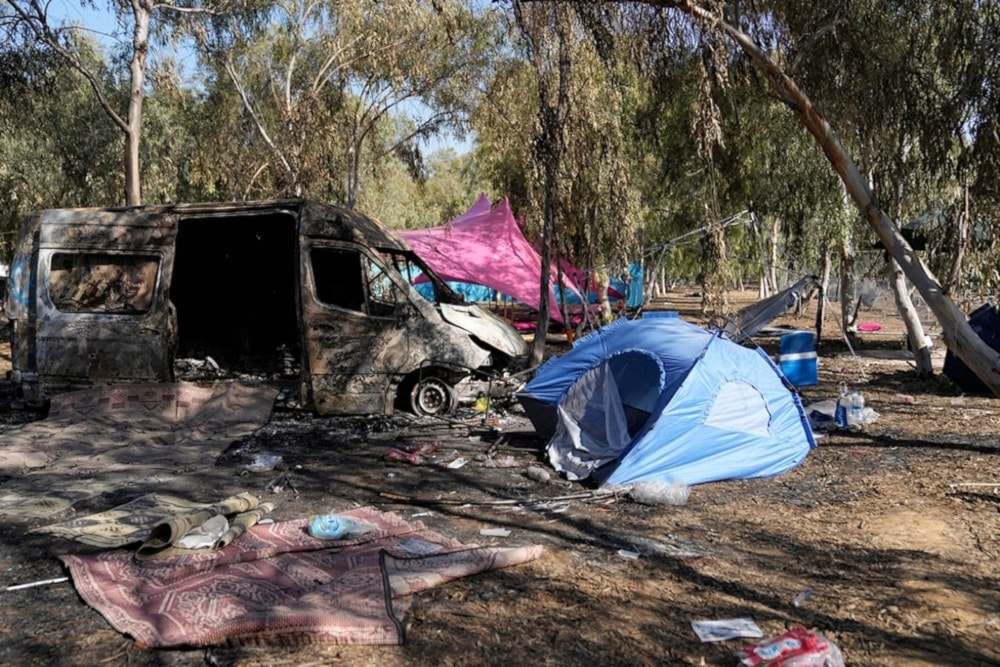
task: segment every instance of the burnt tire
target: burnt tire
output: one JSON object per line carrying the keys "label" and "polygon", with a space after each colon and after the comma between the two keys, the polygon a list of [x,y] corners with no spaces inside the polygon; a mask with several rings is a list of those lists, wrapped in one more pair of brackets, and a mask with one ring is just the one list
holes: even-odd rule
{"label": "burnt tire", "polygon": [[417,415],[429,416],[442,415],[449,413],[454,409],[456,402],[455,394],[451,386],[441,378],[430,376],[417,381],[410,393],[410,408]]}

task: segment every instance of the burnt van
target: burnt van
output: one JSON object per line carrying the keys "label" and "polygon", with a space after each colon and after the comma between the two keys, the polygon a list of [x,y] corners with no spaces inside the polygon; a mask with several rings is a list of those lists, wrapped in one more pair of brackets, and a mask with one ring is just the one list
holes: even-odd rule
{"label": "burnt van", "polygon": [[[27,403],[40,406],[56,393],[100,384],[175,381],[179,360],[211,359],[214,366],[253,371],[297,387],[301,405],[324,415],[391,413],[397,406],[422,414],[440,414],[485,393],[496,394],[527,363],[527,344],[509,324],[476,304],[467,304],[427,267],[398,236],[378,222],[355,211],[301,199],[248,203],[205,203],[123,208],[44,210],[29,215],[22,226],[12,262],[5,311],[11,323],[12,376]],[[413,288],[416,280],[433,285],[433,290]]]}

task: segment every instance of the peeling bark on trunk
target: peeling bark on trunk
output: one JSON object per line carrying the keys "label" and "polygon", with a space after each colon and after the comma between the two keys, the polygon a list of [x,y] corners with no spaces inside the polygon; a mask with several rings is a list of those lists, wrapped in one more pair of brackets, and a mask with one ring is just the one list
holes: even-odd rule
{"label": "peeling bark on trunk", "polygon": [[841,319],[845,333],[854,333],[855,329],[856,310],[855,305],[856,288],[854,254],[849,242],[845,240],[841,247],[840,254],[840,289],[839,287]]}
{"label": "peeling bark on trunk", "polygon": [[933,374],[933,367],[931,357],[931,340],[925,335],[917,312],[908,293],[905,277],[899,265],[895,260],[890,258],[889,263],[890,282],[898,311],[905,325],[910,348],[913,352],[918,376],[927,377]]}
{"label": "peeling bark on trunk", "polygon": [[124,162],[125,180],[124,184],[126,203],[129,207],[141,205],[140,164],[139,152],[146,66],[149,44],[150,8],[143,2],[135,1],[132,3],[135,20],[133,35],[133,55],[130,65],[131,83],[126,125],[124,129],[125,139],[125,151]]}
{"label": "peeling bark on trunk", "polygon": [[776,218],[772,220],[769,240],[770,256],[768,271],[770,294],[775,294],[781,290],[778,279],[777,272],[777,268],[779,264],[779,243],[780,225],[779,220]]}
{"label": "peeling bark on trunk", "polygon": [[816,319],[816,340],[817,344],[822,340],[823,328],[829,283],[832,264],[830,252],[828,244],[824,243],[822,258]]}
{"label": "peeling bark on trunk", "polygon": [[968,190],[966,186],[965,195],[965,205],[964,210],[959,216],[955,233],[953,261],[947,282],[945,286],[945,295],[954,295],[960,287],[963,261],[968,242],[969,198]]}

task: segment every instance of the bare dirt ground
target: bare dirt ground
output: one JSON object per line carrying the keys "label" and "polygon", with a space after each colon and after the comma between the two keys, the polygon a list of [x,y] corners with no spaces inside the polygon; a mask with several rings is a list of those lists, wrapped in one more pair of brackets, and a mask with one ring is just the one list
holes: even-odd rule
{"label": "bare dirt ground", "polygon": [[[81,601],[69,583],[5,592],[7,586],[66,575],[55,555],[80,549],[76,543],[27,532],[31,523],[0,521],[0,663],[15,665],[508,665],[736,665],[740,640],[702,644],[691,629],[691,620],[752,617],[769,637],[799,625],[822,632],[840,647],[848,665],[879,667],[1000,665],[1000,475],[998,471],[1000,404],[993,397],[965,396],[943,375],[921,381],[911,372],[898,320],[881,303],[861,318],[880,322],[882,332],[862,335],[852,356],[830,318],[820,350],[820,385],[802,389],[805,402],[834,398],[841,380],[862,391],[880,418],[861,430],[828,433],[800,467],[777,478],[713,483],[693,487],[686,505],[640,505],[626,498],[593,497],[581,484],[540,483],[525,477],[527,465],[543,461],[542,446],[516,405],[490,417],[464,412],[448,422],[397,417],[325,418],[277,408],[269,425],[239,445],[242,451],[280,454],[286,470],[243,476],[233,452],[220,458],[208,499],[246,490],[277,501],[276,520],[365,505],[421,519],[431,528],[468,542],[511,546],[541,543],[548,552],[538,561],[453,582],[419,595],[407,622],[407,641],[401,646],[224,647],[192,650],[142,651]],[[431,439],[441,442],[438,461],[419,466],[385,460],[386,450],[403,442]],[[661,306],[695,320],[697,299],[676,294]],[[4,432],[39,415],[6,409],[0,419],[0,447]],[[772,325],[812,328],[813,309],[804,318],[782,317]],[[510,528],[509,538],[483,537],[478,531],[489,526]],[[790,601],[807,587],[815,594],[797,608]],[[440,465],[460,455],[471,462],[455,470]],[[757,341],[776,352],[777,337]],[[0,377],[5,363],[10,349],[0,348]],[[642,554],[637,560],[621,556],[621,548]],[[940,371],[945,351],[938,349],[935,364]],[[80,513],[107,507],[77,507]]]}

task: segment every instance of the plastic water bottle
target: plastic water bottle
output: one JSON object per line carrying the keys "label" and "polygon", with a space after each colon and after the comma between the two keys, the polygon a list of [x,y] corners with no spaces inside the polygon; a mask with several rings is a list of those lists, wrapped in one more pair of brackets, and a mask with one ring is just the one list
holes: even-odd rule
{"label": "plastic water bottle", "polygon": [[842,386],[842,390],[838,398],[835,410],[834,419],[836,426],[840,428],[846,428],[848,425],[848,414],[851,404],[851,399],[849,394],[846,389],[846,386]]}
{"label": "plastic water bottle", "polygon": [[853,391],[850,396],[851,400],[849,408],[848,419],[848,424],[852,426],[861,426],[864,422],[865,400],[862,394],[857,391]]}
{"label": "plastic water bottle", "polygon": [[375,530],[375,526],[348,516],[335,514],[312,516],[309,525],[309,533],[314,537],[328,539],[337,539],[342,540],[356,538]]}

